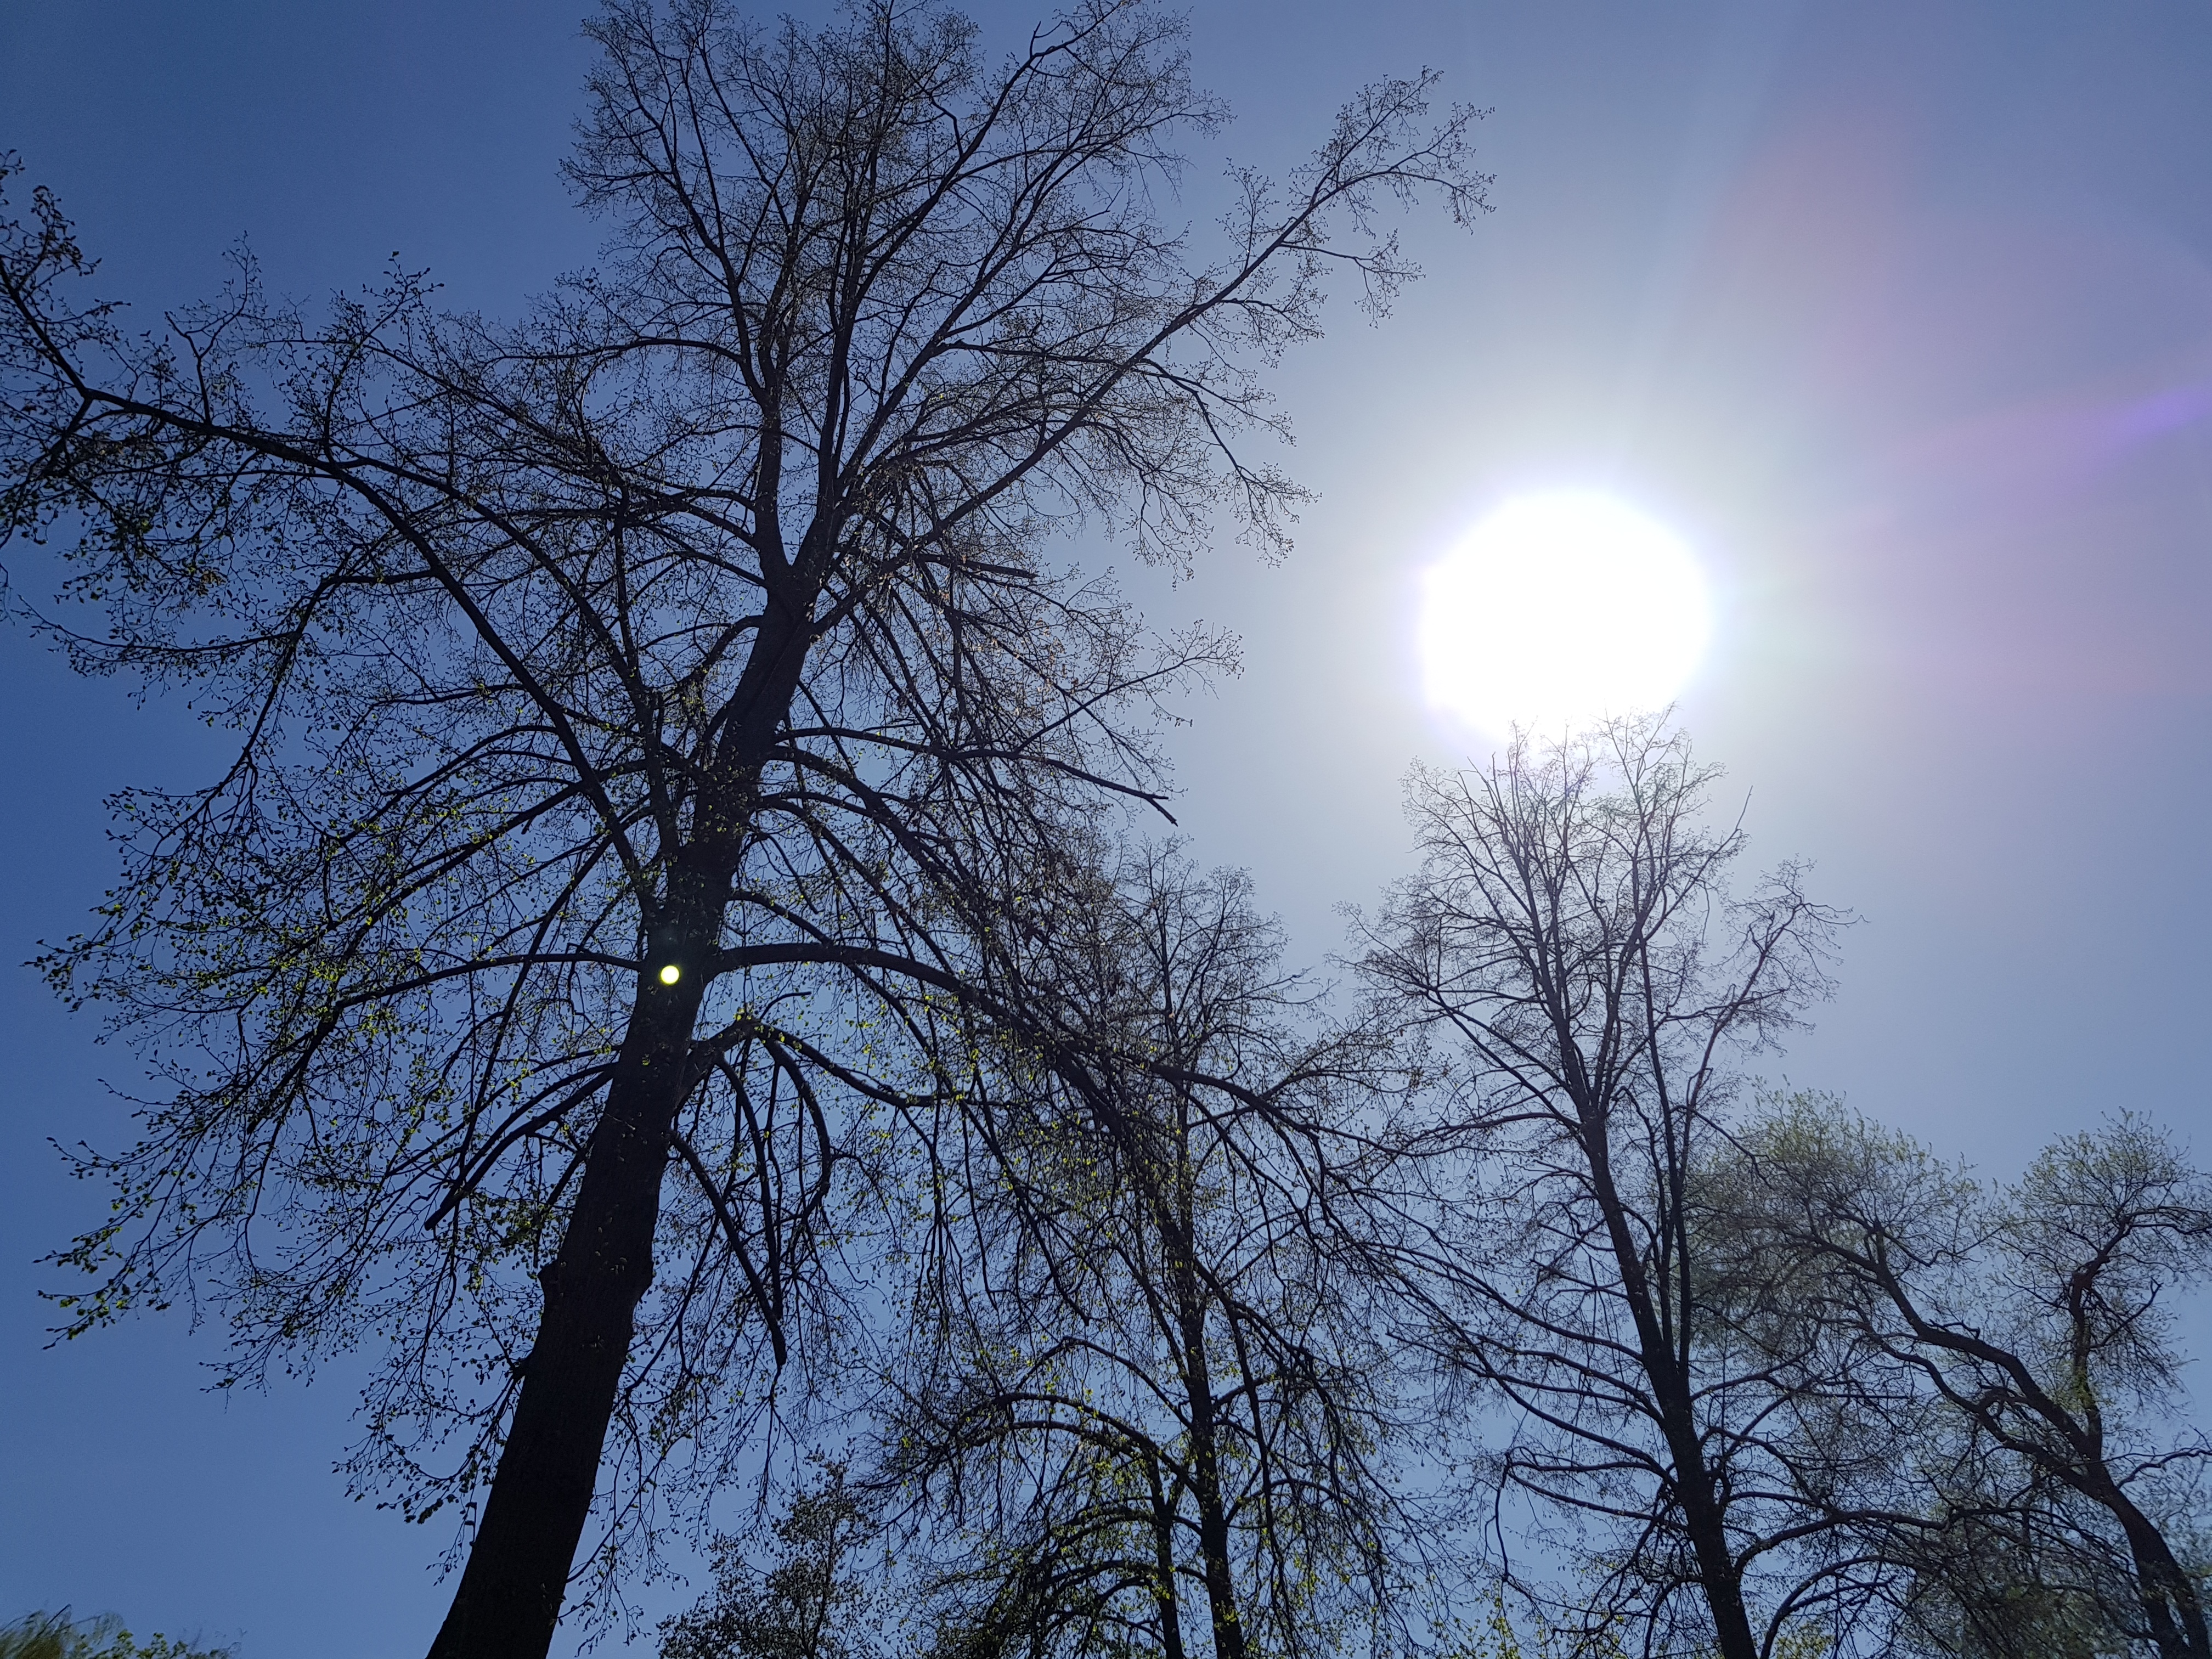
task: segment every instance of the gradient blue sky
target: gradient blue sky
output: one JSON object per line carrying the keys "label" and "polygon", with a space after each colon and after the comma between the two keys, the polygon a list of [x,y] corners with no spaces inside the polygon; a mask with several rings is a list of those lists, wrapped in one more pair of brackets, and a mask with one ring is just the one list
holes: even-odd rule
{"label": "gradient blue sky", "polygon": [[[1410,649],[1417,572],[1490,504],[1543,487],[1606,488],[1675,528],[1699,552],[1721,597],[1717,642],[1681,712],[1748,805],[1759,855],[1811,859],[1820,895],[1859,909],[1837,998],[1775,1073],[1829,1089],[2001,1174],[2052,1133],[2122,1106],[2201,1130],[2212,913],[2212,9],[2197,0],[1466,0],[1202,5],[1194,14],[1199,74],[1240,110],[1222,152],[1286,166],[1361,79],[1432,64],[1453,95],[1492,109],[1480,136],[1498,210],[1469,235],[1414,227],[1429,277],[1380,329],[1340,306],[1330,339],[1291,361],[1279,382],[1301,435],[1291,465],[1320,491],[1289,564],[1269,570],[1232,545],[1158,605],[1238,628],[1248,672],[1190,709],[1181,813],[1200,859],[1249,865],[1309,959],[1336,945],[1340,902],[1368,901],[1403,862],[1397,783],[1411,759],[1456,760],[1466,744],[1424,711]],[[454,303],[497,311],[590,258],[594,239],[555,177],[588,56],[567,3],[0,2],[0,137],[61,194],[118,295],[148,315],[218,284],[222,248],[249,233],[274,287],[310,298],[368,278],[393,251],[442,277]],[[248,1659],[419,1651],[443,1609],[434,1534],[349,1500],[331,1467],[349,1437],[347,1372],[228,1401],[200,1391],[213,1341],[175,1313],[47,1352],[33,1258],[98,1215],[100,1195],[63,1178],[46,1139],[116,1139],[131,1065],[18,969],[0,982],[0,1615],[58,1602],[242,1641]],[[212,751],[175,708],[133,708],[113,684],[79,683],[15,629],[0,635],[8,787],[0,793],[0,960],[71,931],[112,876],[100,798],[117,785],[194,779]],[[991,27],[1027,20],[993,0]]]}

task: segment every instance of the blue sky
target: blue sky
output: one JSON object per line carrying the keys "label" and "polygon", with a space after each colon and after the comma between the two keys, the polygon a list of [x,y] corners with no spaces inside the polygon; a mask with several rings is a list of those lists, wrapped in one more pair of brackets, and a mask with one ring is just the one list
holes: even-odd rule
{"label": "blue sky", "polygon": [[[1491,109],[1480,137],[1497,210],[1468,234],[1418,223],[1407,234],[1430,274],[1379,329],[1340,304],[1328,340],[1286,363],[1279,384],[1300,437],[1289,464],[1319,492],[1288,563],[1268,569],[1228,540],[1192,582],[1152,592],[1164,616],[1203,616],[1244,635],[1247,672],[1188,709],[1179,812],[1202,860],[1246,864],[1310,960],[1337,945],[1340,903],[1366,902],[1403,863],[1397,784],[1410,760],[1455,761],[1468,744],[1424,708],[1411,650],[1419,571],[1488,507],[1540,488],[1602,488],[1672,526],[1698,552],[1720,598],[1715,646],[1683,699],[1683,720],[1743,796],[1759,857],[1810,859],[1819,896],[1858,909],[1835,1000],[1777,1067],[2002,1174],[2063,1127],[2129,1106],[2211,1141],[2198,1049],[2212,979],[2212,11],[2197,3],[1820,0],[1377,0],[1358,8],[1219,3],[1194,12],[1196,67],[1241,118],[1194,171],[1198,198],[1221,155],[1286,167],[1363,78],[1433,64],[1451,95]],[[594,237],[555,175],[589,55],[565,4],[0,3],[0,138],[60,194],[117,295],[151,318],[221,282],[222,249],[248,234],[274,287],[309,299],[371,278],[392,252],[442,278],[454,304],[497,312],[590,259]],[[100,1195],[65,1179],[45,1141],[118,1136],[131,1063],[18,969],[0,982],[0,1611],[62,1603],[244,1641],[246,1656],[388,1654],[424,1645],[442,1609],[435,1535],[348,1499],[336,1474],[352,1399],[343,1360],[314,1385],[225,1401],[200,1391],[214,1343],[175,1313],[46,1352],[35,1257],[98,1215]],[[0,961],[70,932],[112,876],[100,798],[119,784],[191,781],[213,751],[180,711],[70,677],[17,629],[0,637],[10,787],[0,797]]]}

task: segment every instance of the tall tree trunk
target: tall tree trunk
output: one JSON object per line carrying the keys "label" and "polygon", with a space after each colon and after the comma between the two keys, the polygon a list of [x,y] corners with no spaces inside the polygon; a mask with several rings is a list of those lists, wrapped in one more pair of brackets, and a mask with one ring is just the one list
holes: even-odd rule
{"label": "tall tree trunk", "polygon": [[1701,1585],[1723,1659],[1759,1659],[1759,1650],[1743,1598],[1741,1574],[1727,1538],[1723,1511],[1695,1431],[1686,1378],[1654,1376],[1650,1379],[1662,1411],[1684,1525],[1698,1562]]}
{"label": "tall tree trunk", "polygon": [[1759,1659],[1742,1595],[1741,1574],[1726,1536],[1724,1514],[1696,1430],[1690,1379],[1669,1346],[1652,1301],[1652,1286],[1611,1171],[1607,1115],[1600,1109],[1585,1107],[1581,1112],[1584,1157],[1638,1335],[1641,1364],[1659,1411],[1683,1526],[1690,1539],[1721,1659]]}
{"label": "tall tree trunk", "polygon": [[1220,1485],[1218,1449],[1209,1367],[1205,1358],[1201,1310],[1194,1347],[1189,1326],[1186,1326],[1186,1359],[1194,1474],[1193,1489],[1199,1512],[1201,1560],[1211,1616],[1215,1659],[1245,1659],[1246,1643],[1236,1601],[1225,1513]]}
{"label": "tall tree trunk", "polygon": [[2139,1598],[2160,1659],[2212,1659],[2205,1612],[2195,1579],[2179,1564],[2160,1528],[2136,1505],[2115,1483],[2109,1483],[2106,1504],[2122,1524],[2134,1559]]}
{"label": "tall tree trunk", "polygon": [[576,1204],[554,1263],[544,1271],[541,1321],[509,1430],[456,1595],[428,1659],[544,1659],[550,1649],[577,1547],[586,1523],[639,1303],[651,1285],[660,1190],[684,1093],[691,1039],[708,980],[700,964],[719,942],[730,883],[763,762],[787,717],[811,640],[811,587],[797,599],[779,591],[731,702],[738,710],[715,769],[720,777],[695,807],[694,840],[670,861],[664,908],[675,957],[687,969],[672,987],[659,981],[657,957],[645,964],[604,1115],[588,1145]]}
{"label": "tall tree trunk", "polygon": [[653,1250],[661,1189],[702,988],[696,974],[665,988],[649,974],[642,979],[603,1115],[588,1144],[579,1194],[558,1253],[542,1275],[544,1296],[539,1327],[507,1436],[461,1580],[429,1659],[544,1659],[556,1627],[570,1570],[590,1510],[604,1445],[633,1331],[633,1314],[653,1277]]}
{"label": "tall tree trunk", "polygon": [[1156,1580],[1153,1591],[1160,1615],[1164,1659],[1185,1659],[1181,1630],[1175,1560],[1174,1516],[1156,1460],[1147,1465],[1151,1487]]}
{"label": "tall tree trunk", "polygon": [[1245,1659],[1246,1644],[1236,1600],[1224,1504],[1221,1491],[1217,1424],[1207,1352],[1206,1306],[1196,1272],[1194,1206],[1188,1157],[1178,1159],[1176,1211],[1165,1231],[1181,1334],[1193,1474],[1193,1497],[1198,1507],[1201,1563],[1211,1614],[1214,1659]]}

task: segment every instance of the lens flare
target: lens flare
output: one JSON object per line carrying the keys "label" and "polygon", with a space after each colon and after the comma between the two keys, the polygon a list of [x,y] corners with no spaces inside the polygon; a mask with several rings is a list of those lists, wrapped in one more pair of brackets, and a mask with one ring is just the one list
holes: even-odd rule
{"label": "lens flare", "polygon": [[1530,496],[1507,503],[1476,526],[1452,552],[1425,572],[1419,640],[1429,702],[1471,726],[1501,735],[1516,725],[1545,730],[1664,706],[1680,690],[1705,651],[1712,627],[1704,574],[1680,539],[1642,515],[1606,497],[1578,494]]}
{"label": "lens flare", "polygon": [[661,967],[659,975],[659,981],[665,986],[673,986],[679,981],[681,975],[680,967],[673,963]]}

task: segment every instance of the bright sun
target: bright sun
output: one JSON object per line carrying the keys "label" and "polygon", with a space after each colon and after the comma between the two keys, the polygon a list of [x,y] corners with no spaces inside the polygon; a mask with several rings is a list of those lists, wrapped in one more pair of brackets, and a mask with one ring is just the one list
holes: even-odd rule
{"label": "bright sun", "polygon": [[1704,576],[1686,548],[1668,532],[1616,501],[1593,495],[1557,494],[1520,498],[1495,510],[1425,574],[1419,642],[1429,701],[1468,724],[1501,736],[1515,725],[1546,729],[1663,706],[1681,689],[1708,642],[1711,620]]}

